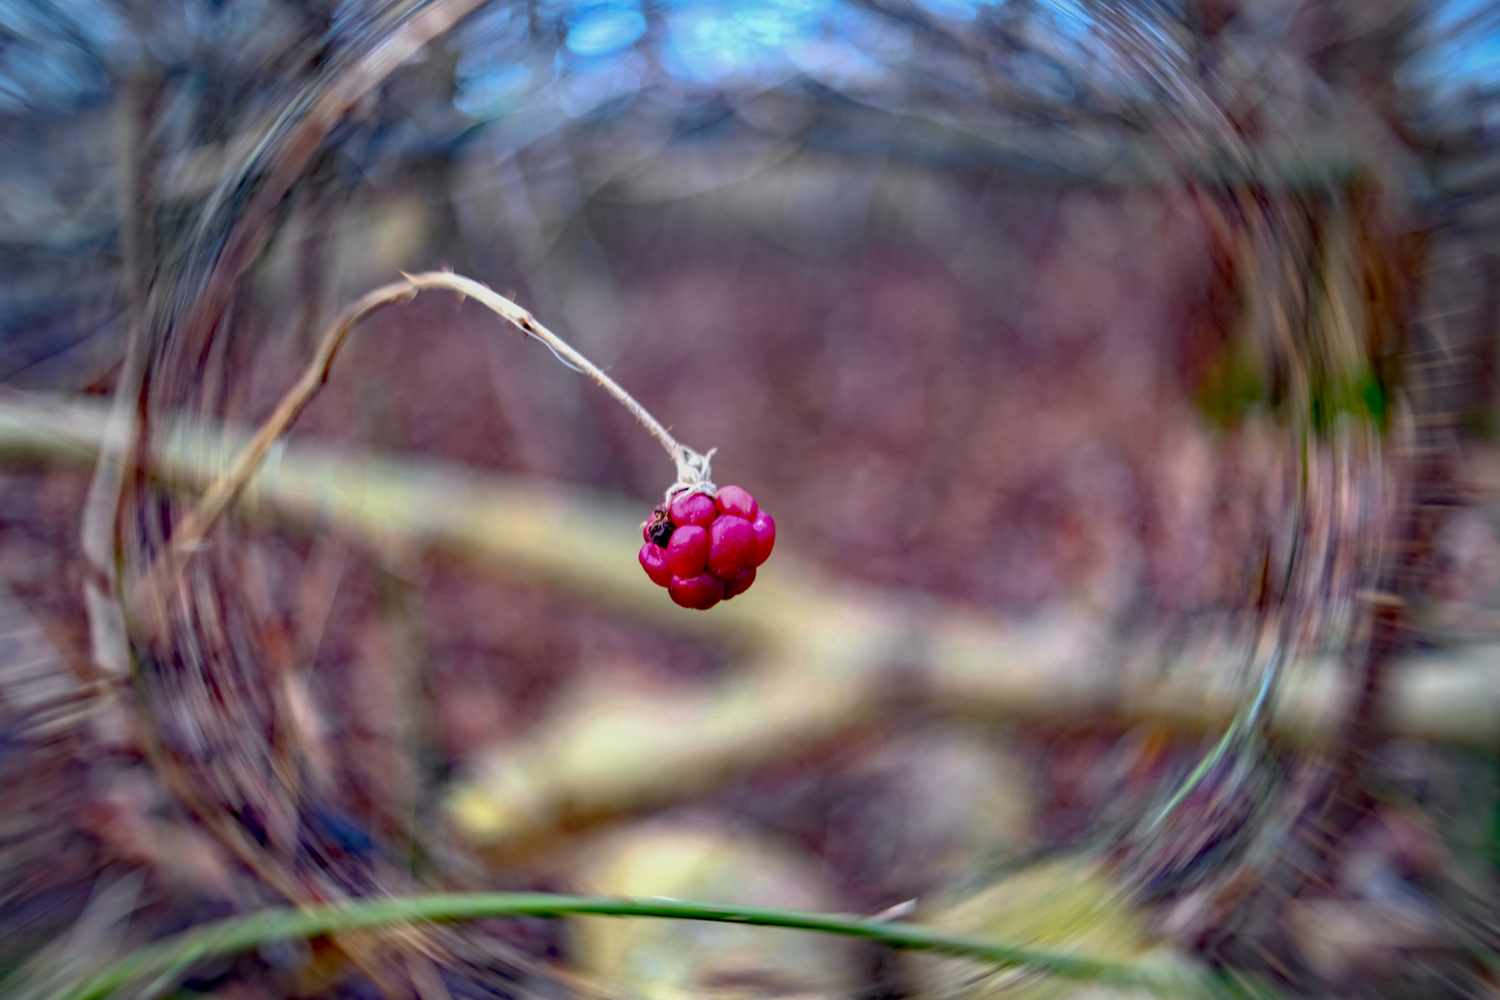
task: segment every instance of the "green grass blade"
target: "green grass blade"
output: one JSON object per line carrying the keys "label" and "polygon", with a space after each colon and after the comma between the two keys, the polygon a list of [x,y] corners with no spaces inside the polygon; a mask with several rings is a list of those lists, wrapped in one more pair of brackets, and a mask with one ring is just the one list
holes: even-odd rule
{"label": "green grass blade", "polygon": [[511,916],[560,917],[578,915],[681,919],[789,928],[863,938],[896,948],[922,950],[992,963],[1004,967],[1024,967],[1067,978],[1093,981],[1175,996],[1209,996],[1223,991],[1209,977],[1093,959],[954,934],[917,924],[879,921],[853,916],[657,898],[618,899],[533,893],[444,894],[356,901],[336,906],[273,909],[209,924],[135,951],[55,996],[55,1000],[105,1000],[117,991],[148,976],[176,975],[207,958],[242,952],[272,942],[423,921],[444,922]]}

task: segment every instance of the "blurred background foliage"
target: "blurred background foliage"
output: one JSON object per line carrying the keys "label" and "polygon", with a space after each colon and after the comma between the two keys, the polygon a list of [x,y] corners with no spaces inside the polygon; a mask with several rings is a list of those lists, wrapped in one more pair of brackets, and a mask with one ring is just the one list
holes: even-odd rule
{"label": "blurred background foliage", "polygon": [[[293,3],[270,0],[7,0],[0,3],[0,683],[0,962],[61,976],[173,930],[260,906],[445,888],[569,888],[898,912],[1007,939],[1255,974],[1306,996],[1494,996],[1500,551],[1494,418],[1500,6],[1476,0],[1065,0]],[[655,445],[590,384],[476,309],[429,296],[366,320],[244,509],[217,530],[173,599],[166,633],[131,632],[133,689],[85,592],[109,571],[85,553],[90,472],[108,396],[124,387],[157,478],[127,476],[113,557],[130,577],[184,516],[183,498],[280,397],[341,305],[402,271],[444,266],[506,291],[602,366],[779,518],[779,551],[752,595],[700,617],[671,606],[634,567],[636,528],[669,480]],[[752,930],[511,920],[417,937],[332,938],[208,964],[185,978],[182,996],[983,996],[1080,988]]]}

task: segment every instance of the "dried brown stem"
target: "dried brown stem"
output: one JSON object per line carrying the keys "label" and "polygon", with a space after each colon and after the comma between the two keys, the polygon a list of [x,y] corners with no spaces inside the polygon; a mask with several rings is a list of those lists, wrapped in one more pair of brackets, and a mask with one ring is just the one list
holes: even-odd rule
{"label": "dried brown stem", "polygon": [[389,304],[409,301],[416,293],[427,290],[449,290],[475,300],[550,348],[560,359],[587,374],[616,398],[659,442],[676,464],[679,482],[696,482],[709,479],[708,458],[680,444],[647,410],[607,374],[538,321],[528,311],[477,281],[447,272],[426,272],[374,289],[344,309],[324,333],[312,361],[229,468],[212,482],[202,498],[174,531],[172,546],[148,567],[135,591],[137,608],[152,609],[188,559],[200,548],[206,534],[245,488],[270,451],[326,382],[335,358],[357,323],[369,314]]}

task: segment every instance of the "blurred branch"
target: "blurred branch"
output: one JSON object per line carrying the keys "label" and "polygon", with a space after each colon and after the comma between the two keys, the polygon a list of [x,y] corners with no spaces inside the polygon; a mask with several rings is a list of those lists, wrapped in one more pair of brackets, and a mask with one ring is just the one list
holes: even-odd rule
{"label": "blurred branch", "polygon": [[118,111],[119,153],[122,166],[119,195],[123,293],[127,329],[123,365],[117,380],[108,427],[82,514],[80,545],[92,576],[84,582],[93,665],[107,677],[123,678],[129,670],[129,649],[118,594],[115,524],[125,477],[139,424],[139,395],[146,364],[145,310],[157,254],[155,225],[157,146],[153,136],[163,91],[161,78],[149,64],[142,63],[128,75]]}
{"label": "blurred branch", "polygon": [[[334,522],[346,536],[378,549],[432,547],[458,554],[478,568],[533,580],[612,607],[665,630],[724,640],[752,661],[714,687],[658,695],[620,707],[607,718],[582,712],[548,726],[549,744],[515,748],[503,764],[524,794],[501,794],[476,784],[458,788],[455,803],[482,803],[458,815],[472,837],[522,849],[545,840],[546,831],[588,823],[682,797],[750,764],[780,757],[867,723],[887,710],[890,669],[903,668],[911,696],[950,714],[988,718],[1049,717],[1151,719],[1194,730],[1223,726],[1238,708],[1238,693],[1215,686],[1226,670],[1213,653],[1179,654],[1168,670],[1148,652],[1122,650],[1108,624],[1080,617],[1012,624],[914,595],[861,589],[829,580],[788,552],[764,568],[753,599],[722,605],[709,614],[690,614],[667,602],[636,565],[639,510],[619,498],[489,474],[445,462],[361,456],[300,442],[286,445],[251,480],[236,510],[312,530]],[[1403,735],[1491,748],[1500,729],[1500,661],[1487,646],[1408,657],[1394,671],[1388,730]],[[7,393],[0,397],[0,456],[87,463],[101,442],[106,414],[100,405]],[[1344,692],[1341,668],[1331,659],[1292,670],[1274,713],[1275,725],[1286,739],[1319,741],[1332,738]],[[202,490],[244,442],[246,434],[200,424],[175,428],[153,447],[153,475],[174,488]],[[577,749],[625,731],[633,742],[630,755],[577,753]]]}
{"label": "blurred branch", "polygon": [[[481,5],[485,0],[435,0],[414,13],[354,63],[340,70],[328,87],[311,100],[302,117],[277,146],[270,164],[259,164],[255,157],[245,160],[245,174],[254,167],[266,170],[248,203],[235,212],[233,225],[186,323],[185,335],[205,343],[223,316],[235,284],[263,248],[283,202],[329,134],[362,99],[429,44]],[[228,176],[221,186],[221,192],[238,178]]]}

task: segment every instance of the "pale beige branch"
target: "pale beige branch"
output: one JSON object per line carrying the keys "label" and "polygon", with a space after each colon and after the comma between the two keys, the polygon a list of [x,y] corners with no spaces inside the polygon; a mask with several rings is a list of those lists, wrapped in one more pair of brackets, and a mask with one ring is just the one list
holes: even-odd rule
{"label": "pale beige branch", "polygon": [[[1131,665],[1149,652],[1121,650],[1116,635],[1099,622],[1073,616],[1009,624],[920,596],[857,588],[828,579],[789,551],[779,550],[750,595],[705,613],[680,610],[641,573],[635,558],[640,510],[623,499],[416,458],[373,457],[295,441],[247,483],[240,506],[247,515],[314,531],[334,522],[345,537],[373,548],[437,548],[463,556],[475,569],[534,580],[616,609],[669,631],[716,639],[741,652],[742,666],[713,687],[614,700],[581,693],[535,743],[512,747],[494,759],[490,775],[454,789],[455,814],[471,833],[500,845],[530,840],[559,824],[588,822],[677,799],[735,770],[839,734],[881,712],[891,665],[912,672],[919,695],[947,714],[985,718],[1106,716],[1208,730],[1231,719],[1238,702],[1215,680],[1233,672],[1210,651],[1188,654],[1166,672]],[[1396,734],[1489,748],[1500,733],[1500,645],[1412,656],[1394,668],[1388,728]],[[45,401],[10,393],[0,397],[0,456],[86,463],[104,437],[105,409],[82,401]],[[1339,665],[1331,661],[1299,664],[1290,674],[1275,715],[1283,737],[1304,741],[1332,739],[1341,695]],[[244,435],[199,423],[165,435],[153,447],[156,477],[172,487],[203,491]],[[629,738],[632,754],[592,751]]]}

